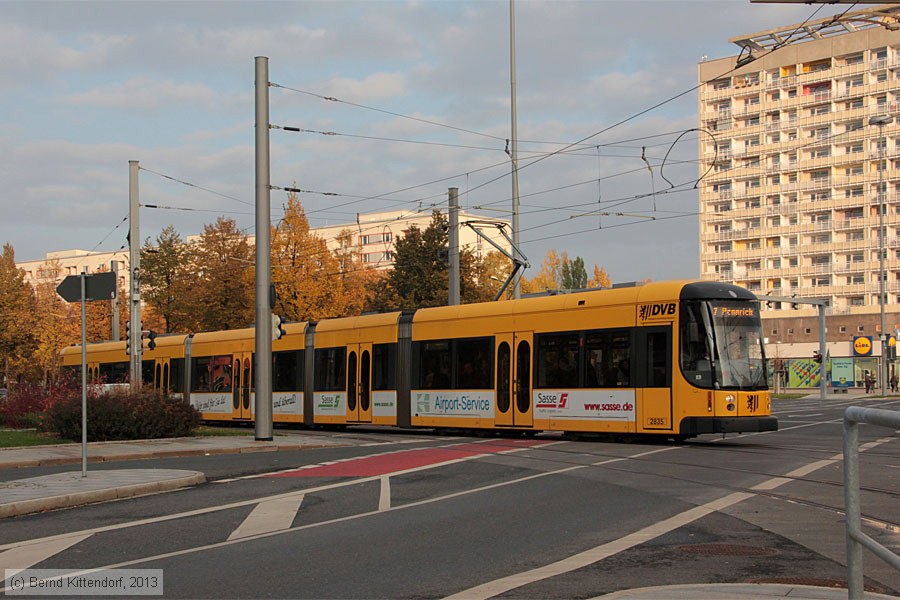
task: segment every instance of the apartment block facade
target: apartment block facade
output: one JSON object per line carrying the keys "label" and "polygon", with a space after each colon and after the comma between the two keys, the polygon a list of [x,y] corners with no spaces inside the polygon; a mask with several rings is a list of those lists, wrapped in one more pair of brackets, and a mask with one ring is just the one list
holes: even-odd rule
{"label": "apartment block facade", "polygon": [[[882,247],[884,251],[886,330],[900,326],[900,32],[876,22],[850,21],[836,26],[828,20],[806,23],[807,41],[781,43],[799,30],[796,25],[731,39],[743,49],[741,57],[760,56],[736,69],[737,56],[699,63],[699,154],[700,272],[703,279],[733,282],[762,295],[829,298],[829,315],[873,314],[880,311],[879,297]],[[894,14],[900,7],[883,7]]]}
{"label": "apartment block facade", "polygon": [[[389,211],[359,215],[357,222],[323,226],[310,229],[313,233],[324,239],[331,250],[336,250],[339,246],[338,237],[345,231],[349,231],[356,239],[362,262],[368,266],[378,269],[392,269],[394,242],[414,226],[424,231],[432,222],[431,212]],[[111,261],[117,261],[120,284],[127,289],[129,254],[127,249],[114,252],[94,252],[77,249],[47,252],[45,259],[17,262],[17,267],[24,270],[26,280],[34,286],[45,283],[59,283],[67,276],[84,272],[93,273],[102,270],[110,270]],[[460,246],[471,250],[479,257],[495,249],[492,245],[477,234],[473,228],[463,225],[468,222],[504,224],[509,232],[509,221],[486,218],[460,210]],[[509,252],[511,246],[496,226],[482,225],[478,229],[492,241]],[[200,236],[188,236],[187,242],[196,242]]]}

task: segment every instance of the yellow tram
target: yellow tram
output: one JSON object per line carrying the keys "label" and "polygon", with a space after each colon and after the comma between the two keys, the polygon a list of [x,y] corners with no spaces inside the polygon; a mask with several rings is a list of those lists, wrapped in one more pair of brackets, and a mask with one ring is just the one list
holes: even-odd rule
{"label": "yellow tram", "polygon": [[[273,342],[273,421],[311,426],[365,424],[406,427],[610,433],[625,435],[649,434],[682,439],[708,433],[776,431],[768,390],[758,300],[744,288],[718,282],[678,281],[497,302],[432,308],[285,325],[286,335]],[[143,382],[187,396],[206,421],[252,421],[254,405],[254,329],[237,330],[158,337],[156,349],[143,351]],[[113,383],[128,380],[128,363],[124,341],[89,345],[88,364],[92,382]],[[61,353],[64,367],[80,365],[80,347],[72,346]]]}

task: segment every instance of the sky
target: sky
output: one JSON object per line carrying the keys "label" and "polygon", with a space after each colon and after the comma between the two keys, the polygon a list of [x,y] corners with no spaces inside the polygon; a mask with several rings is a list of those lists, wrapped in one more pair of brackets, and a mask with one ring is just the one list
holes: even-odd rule
{"label": "sky", "polygon": [[[462,209],[490,218],[510,218],[512,189],[507,141],[511,136],[510,4],[506,1],[152,2],[18,2],[0,1],[0,217],[0,244],[12,244],[18,261],[42,259],[47,252],[71,249],[114,252],[126,246],[130,160],[140,161],[140,204],[140,212],[141,239],[154,238],[170,224],[185,238],[225,215],[250,235],[255,223],[254,71],[256,56],[268,57],[271,186],[304,189],[299,198],[313,227],[356,222],[357,216],[387,210],[424,211],[447,208],[447,188],[458,187]],[[698,61],[738,55],[729,38],[781,26],[838,13],[847,7],[798,4],[750,4],[749,0],[520,2],[515,2],[516,92],[521,249],[532,266],[524,275],[533,277],[550,249],[604,268],[614,282],[699,277],[697,165],[697,82]],[[272,223],[281,216],[288,193],[271,191]]]}

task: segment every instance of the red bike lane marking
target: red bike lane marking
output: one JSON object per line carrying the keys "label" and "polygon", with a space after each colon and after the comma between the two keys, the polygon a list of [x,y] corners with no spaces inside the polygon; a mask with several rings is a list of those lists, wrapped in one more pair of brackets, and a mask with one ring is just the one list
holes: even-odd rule
{"label": "red bike lane marking", "polygon": [[538,440],[494,440],[484,443],[466,443],[447,447],[404,450],[398,452],[369,457],[363,457],[333,464],[308,467],[275,474],[267,477],[361,477],[376,476],[468,458],[521,450],[548,444],[553,442]]}

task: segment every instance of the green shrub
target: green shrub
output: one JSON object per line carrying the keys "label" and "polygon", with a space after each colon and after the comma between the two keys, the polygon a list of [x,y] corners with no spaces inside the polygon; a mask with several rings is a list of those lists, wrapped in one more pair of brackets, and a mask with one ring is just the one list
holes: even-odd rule
{"label": "green shrub", "polygon": [[[149,387],[133,393],[127,390],[106,391],[88,399],[88,421],[87,432],[89,441],[100,441],[146,439],[188,436],[199,425],[200,417],[196,409],[179,397],[163,395]],[[57,434],[63,439],[81,440],[81,397],[72,396],[47,410],[44,428]]]}

